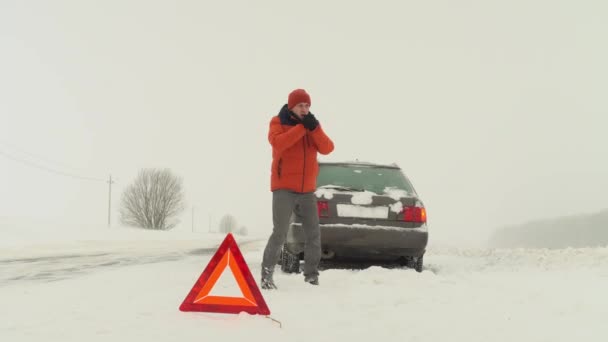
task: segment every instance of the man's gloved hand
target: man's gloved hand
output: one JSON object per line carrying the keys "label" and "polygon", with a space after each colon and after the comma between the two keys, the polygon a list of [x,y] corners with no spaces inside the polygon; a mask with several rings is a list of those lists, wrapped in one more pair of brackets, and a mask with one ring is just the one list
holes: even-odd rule
{"label": "man's gloved hand", "polygon": [[291,113],[290,115],[290,119],[299,124],[303,122],[302,121],[295,113]]}
{"label": "man's gloved hand", "polygon": [[302,118],[302,123],[309,131],[313,131],[319,124],[318,120],[315,117],[312,113],[309,113]]}

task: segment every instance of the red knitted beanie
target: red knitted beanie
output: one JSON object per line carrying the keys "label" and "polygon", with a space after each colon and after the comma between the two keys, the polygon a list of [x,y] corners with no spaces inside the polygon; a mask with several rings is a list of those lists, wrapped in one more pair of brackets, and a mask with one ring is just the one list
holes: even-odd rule
{"label": "red knitted beanie", "polygon": [[300,103],[307,103],[311,106],[311,100],[309,94],[303,89],[295,89],[289,94],[288,99],[288,109],[292,109],[295,106]]}

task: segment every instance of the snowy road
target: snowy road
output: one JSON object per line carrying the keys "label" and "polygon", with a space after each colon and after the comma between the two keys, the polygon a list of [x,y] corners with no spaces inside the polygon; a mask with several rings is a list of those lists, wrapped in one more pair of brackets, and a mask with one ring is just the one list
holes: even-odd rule
{"label": "snowy road", "polygon": [[[404,341],[566,341],[579,340],[600,342],[608,339],[608,328],[605,323],[608,312],[608,248],[556,250],[486,250],[431,248],[426,256],[427,268],[421,273],[409,270],[374,267],[360,270],[328,269],[321,272],[321,286],[314,287],[304,283],[301,275],[284,274],[277,269],[276,280],[279,290],[263,293],[275,321],[259,316],[179,312],[178,308],[209,260],[215,244],[193,247],[191,243],[165,241],[160,244],[139,242],[134,245],[111,241],[86,255],[60,254],[39,259],[40,251],[30,251],[34,256],[25,259],[26,251],[12,261],[4,258],[2,274],[0,336],[7,341],[164,341],[171,339],[182,341],[218,340],[235,341],[259,340],[270,341]],[[264,241],[239,244],[253,274],[257,277]],[[234,290],[230,281],[219,281],[216,294],[221,295]]]}
{"label": "snowy road", "polygon": [[92,272],[98,271],[102,268],[162,262],[179,260],[190,254],[209,254],[215,252],[215,248],[206,248],[184,253],[172,253],[156,255],[141,255],[137,256],[119,255],[108,253],[80,254],[63,255],[42,257],[0,260],[0,286],[8,284],[15,281],[55,281],[65,279]]}
{"label": "snowy road", "polygon": [[[138,247],[131,250],[124,248],[115,248],[116,243],[106,246],[107,250],[103,252],[103,245],[97,248],[101,251],[94,253],[77,253],[73,251],[68,254],[50,254],[32,257],[24,257],[12,258],[6,253],[0,259],[0,286],[7,285],[19,281],[56,281],[70,278],[102,270],[102,269],[179,260],[189,256],[204,255],[212,255],[218,247],[193,248],[185,249],[176,245],[175,250],[160,250],[153,248],[154,244],[147,244],[140,243]],[[241,244],[242,251],[247,251],[251,242],[245,242]]]}

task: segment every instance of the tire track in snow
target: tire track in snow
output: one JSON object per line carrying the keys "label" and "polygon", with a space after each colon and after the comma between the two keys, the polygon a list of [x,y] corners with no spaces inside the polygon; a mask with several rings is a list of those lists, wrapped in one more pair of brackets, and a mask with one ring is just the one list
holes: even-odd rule
{"label": "tire track in snow", "polygon": [[[100,252],[84,254],[69,254],[38,257],[30,257],[0,259],[0,286],[10,285],[19,282],[47,282],[63,280],[107,268],[129,266],[182,260],[187,257],[206,255],[211,255],[217,251],[218,246],[191,249],[183,251],[167,252],[154,254],[150,252],[146,254],[130,254],[126,252],[113,253],[109,252]],[[240,243],[239,247],[243,252],[254,248],[257,241],[253,240]]]}

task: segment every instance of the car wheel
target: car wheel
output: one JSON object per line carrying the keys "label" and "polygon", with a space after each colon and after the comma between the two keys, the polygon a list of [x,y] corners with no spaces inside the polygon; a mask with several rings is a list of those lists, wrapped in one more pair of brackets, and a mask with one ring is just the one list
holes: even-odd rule
{"label": "car wheel", "polygon": [[417,257],[415,261],[415,267],[414,267],[417,272],[422,272],[423,268],[423,256],[425,255],[420,255],[422,256]]}
{"label": "car wheel", "polygon": [[300,263],[299,256],[291,253],[283,247],[281,254],[281,270],[286,273],[299,273],[300,269]]}

